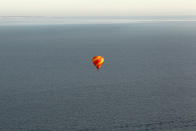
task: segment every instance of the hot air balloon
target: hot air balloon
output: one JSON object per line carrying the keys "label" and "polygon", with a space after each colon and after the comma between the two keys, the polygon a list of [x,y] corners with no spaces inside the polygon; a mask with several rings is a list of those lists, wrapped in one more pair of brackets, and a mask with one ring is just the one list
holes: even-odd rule
{"label": "hot air balloon", "polygon": [[92,62],[97,69],[100,69],[102,65],[104,62],[104,58],[101,56],[95,56],[92,58]]}

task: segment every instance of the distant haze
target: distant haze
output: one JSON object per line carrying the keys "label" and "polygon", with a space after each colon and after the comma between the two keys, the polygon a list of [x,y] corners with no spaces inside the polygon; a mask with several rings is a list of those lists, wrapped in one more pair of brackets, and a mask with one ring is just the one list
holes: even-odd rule
{"label": "distant haze", "polygon": [[156,16],[177,15],[196,15],[196,0],[0,0],[0,16],[145,16],[152,15]]}

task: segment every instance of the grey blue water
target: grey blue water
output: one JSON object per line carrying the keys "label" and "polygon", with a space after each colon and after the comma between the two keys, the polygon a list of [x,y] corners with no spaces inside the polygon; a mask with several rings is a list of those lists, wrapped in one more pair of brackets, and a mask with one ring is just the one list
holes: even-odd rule
{"label": "grey blue water", "polygon": [[[3,131],[196,131],[196,22],[192,21],[161,21],[153,22],[114,24],[63,24],[41,25],[6,25],[0,26],[0,130]],[[105,58],[105,62],[102,68],[98,72],[91,62],[91,57],[101,55]]]}

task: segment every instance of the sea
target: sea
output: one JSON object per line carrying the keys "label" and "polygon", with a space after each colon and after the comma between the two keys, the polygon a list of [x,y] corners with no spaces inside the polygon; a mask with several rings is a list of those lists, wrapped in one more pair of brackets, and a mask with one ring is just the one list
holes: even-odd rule
{"label": "sea", "polygon": [[[196,19],[184,18],[164,18],[160,19],[156,18],[93,18],[35,17],[22,17],[5,16],[0,18],[0,131],[196,131]],[[96,69],[91,62],[91,58],[98,55],[103,56],[105,60],[103,65],[100,70]]]}

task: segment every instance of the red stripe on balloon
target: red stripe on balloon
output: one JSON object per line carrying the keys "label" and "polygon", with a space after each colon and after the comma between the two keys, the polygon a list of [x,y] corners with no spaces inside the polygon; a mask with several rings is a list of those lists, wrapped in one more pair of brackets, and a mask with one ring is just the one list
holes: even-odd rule
{"label": "red stripe on balloon", "polygon": [[92,63],[96,66],[99,62],[101,62],[102,59],[101,58],[97,60]]}

